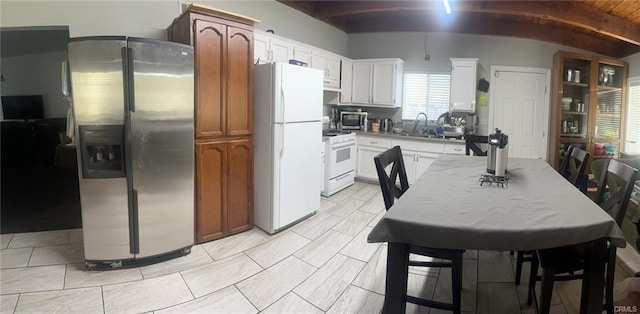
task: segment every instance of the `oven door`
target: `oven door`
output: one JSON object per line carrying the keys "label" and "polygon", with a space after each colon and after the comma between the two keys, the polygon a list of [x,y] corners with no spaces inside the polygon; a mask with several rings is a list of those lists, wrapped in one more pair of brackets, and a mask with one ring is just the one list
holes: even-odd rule
{"label": "oven door", "polygon": [[329,158],[330,162],[329,169],[329,178],[331,179],[346,173],[350,171],[354,171],[355,169],[356,148],[355,141],[351,141],[347,142],[340,143],[334,144],[329,146],[330,154]]}

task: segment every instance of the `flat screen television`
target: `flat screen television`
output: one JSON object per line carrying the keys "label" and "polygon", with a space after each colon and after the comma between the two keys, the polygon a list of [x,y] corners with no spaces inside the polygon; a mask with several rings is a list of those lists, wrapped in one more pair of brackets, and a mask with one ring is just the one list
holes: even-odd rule
{"label": "flat screen television", "polygon": [[40,119],[44,118],[43,100],[42,95],[18,95],[16,96],[1,96],[3,115],[4,120],[25,120]]}

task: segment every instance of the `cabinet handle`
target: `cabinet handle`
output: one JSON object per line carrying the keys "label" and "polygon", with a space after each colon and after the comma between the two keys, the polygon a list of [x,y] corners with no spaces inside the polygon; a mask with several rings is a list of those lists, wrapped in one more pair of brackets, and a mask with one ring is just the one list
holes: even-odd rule
{"label": "cabinet handle", "polygon": [[370,144],[376,144],[379,142],[376,142],[370,141]]}

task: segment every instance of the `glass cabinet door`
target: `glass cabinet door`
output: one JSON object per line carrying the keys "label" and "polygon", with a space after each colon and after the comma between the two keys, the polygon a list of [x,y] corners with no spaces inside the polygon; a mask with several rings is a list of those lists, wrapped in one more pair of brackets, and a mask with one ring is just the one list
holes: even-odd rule
{"label": "glass cabinet door", "polygon": [[561,98],[556,102],[561,105],[560,112],[560,119],[555,123],[559,123],[558,128],[560,134],[559,149],[559,155],[560,159],[557,164],[560,164],[565,156],[569,145],[583,149],[586,149],[586,143],[589,133],[589,87],[592,61],[589,59],[566,57],[563,62],[562,69],[561,93],[557,96]]}
{"label": "glass cabinet door", "polygon": [[622,88],[624,71],[621,66],[614,65],[603,63],[598,63],[597,94],[593,134],[593,158],[597,158],[612,157],[617,158],[619,154],[622,134],[623,90]]}

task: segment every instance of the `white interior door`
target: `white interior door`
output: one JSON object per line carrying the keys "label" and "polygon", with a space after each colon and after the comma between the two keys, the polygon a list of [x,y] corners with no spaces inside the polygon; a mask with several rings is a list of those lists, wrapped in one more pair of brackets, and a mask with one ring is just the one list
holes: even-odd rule
{"label": "white interior door", "polygon": [[496,71],[492,67],[493,76],[489,127],[489,133],[493,133],[496,127],[500,129],[509,136],[509,157],[538,158],[546,158],[548,123],[548,103],[549,97],[547,93],[549,82],[549,74],[545,70],[535,71],[520,70]]}

